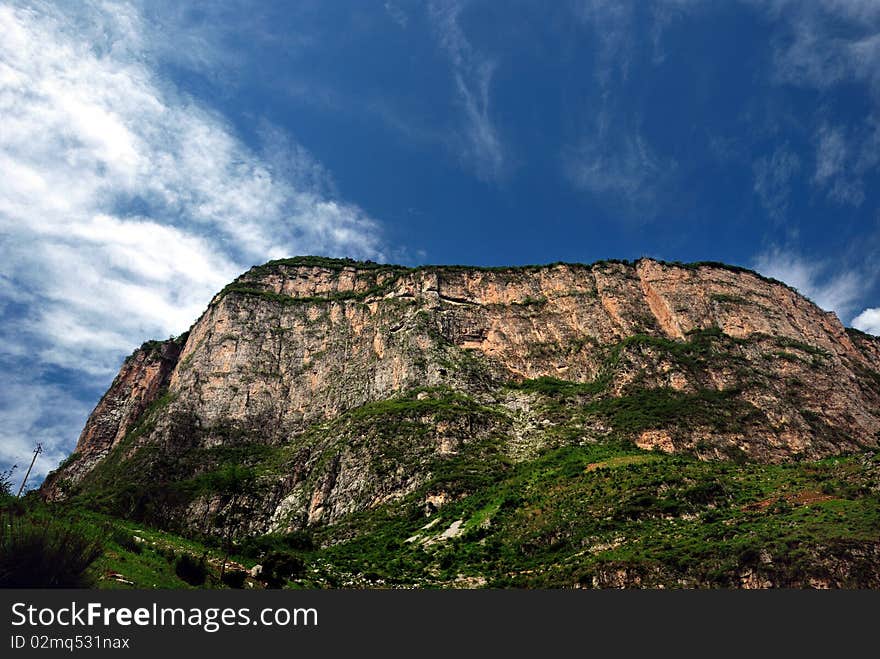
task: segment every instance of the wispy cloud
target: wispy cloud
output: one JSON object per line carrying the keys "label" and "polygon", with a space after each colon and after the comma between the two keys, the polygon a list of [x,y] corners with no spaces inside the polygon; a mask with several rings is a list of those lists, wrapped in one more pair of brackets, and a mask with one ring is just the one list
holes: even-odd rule
{"label": "wispy cloud", "polygon": [[[80,2],[74,5],[18,4],[0,6],[0,172],[0,305],[5,313],[0,358],[4,368],[17,369],[27,362],[32,377],[19,384],[50,418],[52,408],[83,409],[64,401],[74,395],[43,376],[58,369],[76,374],[86,386],[105,384],[125,353],[144,339],[182,332],[199,314],[213,293],[249,264],[293,253],[319,252],[381,258],[380,226],[357,206],[338,200],[326,172],[290,137],[265,128],[263,148],[246,145],[221,116],[181,92],[158,74],[157,51],[147,40],[154,33],[135,5]],[[78,428],[65,416],[47,444],[51,456],[75,439]],[[17,401],[0,401],[0,415],[21,407]],[[18,445],[4,435],[2,452]]]}
{"label": "wispy cloud", "polygon": [[591,31],[597,47],[594,75],[601,86],[606,87],[613,78],[625,80],[628,75],[634,47],[638,42],[638,36],[635,31],[634,20],[634,3],[616,0],[579,0],[573,4],[574,13],[577,20],[587,26]]}
{"label": "wispy cloud", "polygon": [[507,164],[507,153],[490,115],[491,105],[491,85],[497,62],[475,49],[466,36],[459,22],[460,15],[464,7],[463,3],[456,0],[439,0],[430,4],[429,11],[440,44],[450,60],[458,103],[464,113],[465,125],[461,150],[463,161],[473,168],[479,177],[489,180],[498,180],[505,175]]}
{"label": "wispy cloud", "polygon": [[593,130],[587,132],[578,144],[563,150],[563,167],[565,175],[575,187],[600,196],[609,196],[629,206],[640,208],[654,199],[659,183],[667,177],[675,167],[675,163],[663,159],[654,152],[638,129],[628,129],[613,122],[608,113],[602,112],[599,116]]}
{"label": "wispy cloud", "polygon": [[880,61],[880,5],[870,0],[819,0],[815,2],[802,2],[798,0],[751,0],[749,4],[765,10],[771,18],[778,21],[784,36],[778,40],[774,60],[775,74],[780,81],[798,85],[826,88],[845,81],[868,82],[880,93],[880,69],[877,65]]}
{"label": "wispy cloud", "polygon": [[[814,2],[801,2],[797,0],[752,0],[748,3],[764,11],[776,28],[772,78],[776,83],[826,91],[842,84],[864,85],[873,104],[863,120],[847,126],[833,125],[821,119],[815,136],[816,166],[813,182],[835,203],[859,207],[865,199],[866,175],[880,163],[880,134],[876,127],[880,113],[880,4],[871,0],[818,0]],[[825,110],[821,108],[816,113],[821,117]]]}
{"label": "wispy cloud", "polygon": [[852,126],[831,126],[826,123],[819,128],[815,137],[816,147],[814,183],[826,192],[829,198],[836,203],[858,207],[864,202],[866,195],[866,178],[873,174],[880,163],[880,124],[879,115],[869,117],[865,122]]}
{"label": "wispy cloud", "polygon": [[403,9],[395,3],[389,0],[384,3],[384,8],[390,19],[402,29],[406,29],[409,22],[409,17]]}
{"label": "wispy cloud", "polygon": [[74,396],[66,387],[34,382],[27,378],[10,371],[4,374],[4,385],[0,390],[0,463],[2,472],[13,464],[18,467],[14,474],[16,487],[24,476],[37,442],[42,443],[44,450],[37,460],[28,482],[31,487],[38,485],[46,473],[54,468],[69,454],[71,430],[80,426],[91,405]]}
{"label": "wispy cloud", "polygon": [[769,217],[778,223],[785,218],[788,208],[792,180],[800,170],[800,158],[786,146],[780,146],[770,155],[759,158],[753,164],[753,187]]}
{"label": "wispy cloud", "polygon": [[[596,45],[591,73],[597,90],[594,100],[580,112],[578,132],[560,152],[562,173],[572,186],[590,194],[622,215],[646,216],[656,212],[658,196],[674,175],[677,167],[675,160],[659,154],[646,137],[642,127],[641,116],[625,103],[624,89],[640,45],[641,32],[636,20],[637,3],[608,0],[579,0],[571,5],[575,19],[588,34],[587,42]],[[664,25],[671,17],[660,2],[654,5],[654,37],[657,42]]]}
{"label": "wispy cloud", "polygon": [[774,248],[757,256],[754,261],[755,269],[766,276],[780,280],[792,286],[812,300],[823,309],[834,311],[845,323],[849,319],[864,289],[865,275],[854,270],[840,270],[828,261],[808,258],[794,251],[778,248]]}
{"label": "wispy cloud", "polygon": [[657,213],[657,197],[675,175],[677,164],[674,159],[659,155],[643,136],[637,117],[628,123],[625,117],[606,107],[598,111],[592,122],[585,122],[581,129],[581,135],[574,144],[562,149],[562,174],[576,188],[593,195],[599,200],[613,207],[622,216],[636,215],[643,218]]}

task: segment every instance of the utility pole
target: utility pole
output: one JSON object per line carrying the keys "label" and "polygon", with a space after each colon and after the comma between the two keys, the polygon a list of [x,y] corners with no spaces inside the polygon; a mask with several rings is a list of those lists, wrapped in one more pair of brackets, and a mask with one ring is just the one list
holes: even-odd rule
{"label": "utility pole", "polygon": [[42,445],[38,443],[33,456],[32,461],[25,475],[17,495],[17,498],[20,498],[32,469],[38,456],[42,451]]}

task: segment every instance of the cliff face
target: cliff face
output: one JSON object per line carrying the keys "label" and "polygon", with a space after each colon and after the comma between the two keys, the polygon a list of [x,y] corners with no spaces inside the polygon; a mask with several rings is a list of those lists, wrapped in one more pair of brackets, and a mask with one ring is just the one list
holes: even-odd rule
{"label": "cliff face", "polygon": [[824,312],[790,288],[747,271],[715,265],[666,264],[650,260],[500,269],[429,267],[415,269],[306,258],[275,262],[250,270],[217,295],[184,340],[149,345],[132,355],[89,419],[71,461],[48,478],[42,490],[49,499],[77,494],[124,507],[124,514],[151,516],[166,525],[210,533],[259,533],[331,522],[430,485],[424,504],[433,509],[460,494],[445,471],[464,462],[522,461],[553,447],[619,438],[651,450],[691,453],[703,459],[747,459],[771,463],[877,447],[880,426],[880,341],[844,328],[834,314]]}
{"label": "cliff face", "polygon": [[[182,347],[182,342],[173,340],[164,342],[149,341],[125,360],[119,373],[90,416],[80,436],[74,453],[66,462],[62,470],[71,483],[78,482],[107,456],[109,452],[121,442],[151,404],[155,402],[167,388]],[[60,493],[51,490],[55,497]]]}

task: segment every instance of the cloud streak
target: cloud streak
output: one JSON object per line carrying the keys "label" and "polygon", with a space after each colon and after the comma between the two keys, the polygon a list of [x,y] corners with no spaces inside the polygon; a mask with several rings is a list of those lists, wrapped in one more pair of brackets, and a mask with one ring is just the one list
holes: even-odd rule
{"label": "cloud streak", "polygon": [[[160,68],[148,39],[153,32],[135,5],[85,3],[67,6],[49,4],[0,6],[0,172],[0,306],[4,314],[0,360],[4,368],[33,374],[14,385],[28,396],[0,399],[0,416],[9,422],[0,442],[0,462],[11,462],[23,447],[7,433],[33,438],[37,427],[47,428],[47,456],[56,456],[75,439],[88,398],[55,385],[49,375],[61,369],[92,393],[107,383],[123,355],[146,338],[185,331],[218,289],[250,264],[294,253],[321,253],[383,258],[379,224],[358,207],[338,199],[324,169],[290,138],[264,130],[265,148],[246,145],[222,117],[181,92],[156,73]],[[12,423],[14,410],[45,409],[45,417]],[[54,408],[78,411],[52,422]]]}
{"label": "cloud streak", "polygon": [[492,80],[496,67],[496,62],[475,50],[460,26],[459,19],[464,4],[455,0],[431,2],[429,11],[440,45],[449,58],[458,102],[464,114],[465,125],[462,152],[462,160],[473,167],[477,175],[486,180],[499,180],[505,175],[507,154],[490,115],[491,97],[490,92]]}
{"label": "cloud streak", "polygon": [[[830,125],[821,119],[815,137],[815,171],[812,182],[826,194],[829,200],[837,204],[858,207],[865,201],[865,177],[880,164],[880,132],[877,128],[880,116],[880,5],[870,0],[823,0],[807,3],[794,0],[766,0],[749,2],[764,12],[777,28],[774,48],[772,78],[775,83],[827,92],[842,84],[865,85],[873,105],[862,123],[849,126]],[[820,118],[827,110],[820,108]]]}
{"label": "cloud streak", "polygon": [[795,152],[784,146],[779,146],[771,155],[759,158],[753,165],[754,189],[768,215],[776,222],[784,221],[788,209],[791,190],[791,181],[798,173],[801,167],[800,159]]}

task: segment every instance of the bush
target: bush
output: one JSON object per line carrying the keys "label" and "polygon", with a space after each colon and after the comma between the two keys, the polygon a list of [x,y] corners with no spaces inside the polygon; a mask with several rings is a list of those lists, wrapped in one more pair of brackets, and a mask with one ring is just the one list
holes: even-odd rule
{"label": "bush", "polygon": [[205,583],[207,575],[207,571],[204,560],[199,560],[187,553],[182,553],[175,563],[175,572],[178,577],[187,583],[193,586],[199,586]]}
{"label": "bush", "polygon": [[131,553],[139,554],[142,553],[143,548],[135,539],[133,535],[122,529],[118,528],[113,528],[110,534],[110,540],[121,548]]}
{"label": "bush", "polygon": [[0,472],[0,500],[7,498],[12,496],[12,475],[17,466],[14,465],[5,471]]}
{"label": "bush", "polygon": [[290,553],[280,552],[272,552],[265,557],[262,563],[262,569],[261,577],[269,588],[282,588],[288,580],[302,576],[305,570],[304,561],[299,557]]}
{"label": "bush", "polygon": [[0,587],[44,588],[49,587],[88,587],[93,581],[87,570],[103,552],[101,543],[69,520],[57,520],[26,515],[13,515],[7,508],[0,512]]}
{"label": "bush", "polygon": [[247,573],[241,570],[227,570],[222,577],[222,582],[229,587],[235,589],[239,589],[243,588],[247,574]]}
{"label": "bush", "polygon": [[282,536],[281,539],[285,546],[293,550],[301,550],[305,551],[312,550],[314,547],[313,539],[309,533],[305,531],[295,531]]}
{"label": "bush", "polygon": [[285,553],[291,551],[309,551],[315,547],[311,535],[305,531],[295,531],[287,534],[269,534],[247,538],[241,542],[238,551],[243,555],[256,558],[272,552],[278,552]]}
{"label": "bush", "polygon": [[177,560],[177,555],[173,548],[160,546],[155,547],[155,552],[169,563],[173,563]]}

